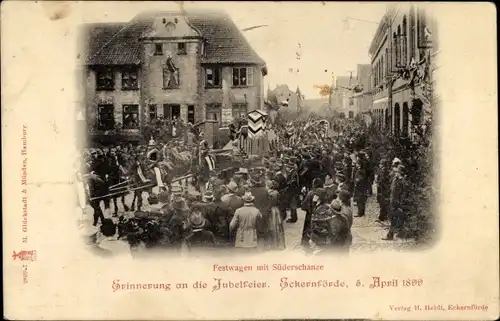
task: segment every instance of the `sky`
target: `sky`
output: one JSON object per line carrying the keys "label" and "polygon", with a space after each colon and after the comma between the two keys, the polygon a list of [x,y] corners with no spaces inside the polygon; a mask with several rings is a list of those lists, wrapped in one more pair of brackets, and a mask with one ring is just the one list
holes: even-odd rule
{"label": "sky", "polygon": [[[264,81],[265,87],[275,88],[276,84],[287,84],[293,91],[299,86],[302,93],[308,98],[319,98],[319,91],[313,85],[332,84],[332,76],[348,76],[350,71],[356,72],[357,64],[365,64],[370,62],[368,51],[372,39],[386,8],[386,3],[377,3],[281,2],[188,2],[181,3],[185,9],[216,8],[223,9],[229,14],[240,29],[258,25],[267,25],[269,26],[244,32],[246,38],[258,54],[266,61],[268,73]],[[128,21],[141,11],[150,10],[179,10],[180,2],[121,2],[118,7],[105,2],[92,2],[92,5],[83,7],[82,22],[111,22]],[[301,60],[296,59],[298,52]],[[295,72],[290,72],[291,67]]]}

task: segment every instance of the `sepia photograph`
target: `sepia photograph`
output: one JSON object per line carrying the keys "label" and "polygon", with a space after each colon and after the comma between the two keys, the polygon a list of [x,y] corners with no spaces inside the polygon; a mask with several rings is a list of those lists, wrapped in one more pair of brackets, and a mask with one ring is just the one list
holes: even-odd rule
{"label": "sepia photograph", "polygon": [[491,3],[411,2],[155,1],[10,1],[0,6],[2,109],[2,229],[5,320],[496,320],[499,312],[498,120],[496,9]]}
{"label": "sepia photograph", "polygon": [[[138,258],[163,251],[179,255],[256,254],[269,251],[299,251],[307,255],[347,254],[353,251],[409,250],[432,246],[436,237],[439,212],[434,205],[437,190],[434,121],[439,105],[433,78],[439,51],[435,18],[418,3],[380,3],[373,12],[342,11],[332,19],[318,22],[247,15],[243,23],[224,10],[224,4],[209,9],[179,5],[179,10],[141,10],[123,20],[87,23],[80,25],[78,78],[81,97],[78,114],[79,156],[77,162],[79,223],[89,249],[103,255],[125,255]],[[301,30],[303,23],[317,24],[318,28],[329,27],[331,42],[321,38],[313,39]]]}

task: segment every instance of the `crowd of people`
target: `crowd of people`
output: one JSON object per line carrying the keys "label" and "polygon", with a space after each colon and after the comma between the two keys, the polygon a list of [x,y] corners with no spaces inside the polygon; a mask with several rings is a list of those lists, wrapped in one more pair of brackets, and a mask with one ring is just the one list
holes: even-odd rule
{"label": "crowd of people", "polygon": [[[143,146],[117,146],[85,151],[81,178],[88,188],[86,195],[94,213],[94,225],[99,231],[92,234],[90,245],[102,253],[124,252],[138,255],[156,250],[190,253],[224,251],[247,253],[286,249],[285,227],[298,222],[298,208],[306,212],[302,232],[301,247],[308,253],[317,255],[333,253],[348,253],[352,240],[351,228],[355,217],[365,217],[367,198],[375,194],[380,207],[379,222],[390,220],[390,228],[384,239],[392,241],[403,226],[408,213],[405,205],[406,181],[405,168],[401,160],[393,155],[382,155],[370,146],[365,125],[351,120],[344,120],[323,126],[312,126],[314,119],[277,127],[278,141],[266,156],[251,164],[229,171],[209,159],[214,157],[204,141],[192,150],[181,143],[158,144]],[[135,176],[135,182],[155,181],[150,186],[134,191],[134,200],[131,205],[125,204],[123,193],[109,196],[109,186],[120,185],[124,176]],[[194,188],[171,183],[174,159],[183,160],[181,154],[187,155],[183,166],[195,174]],[[166,163],[160,184],[151,167],[161,167],[159,163]],[[108,209],[112,200],[115,205],[111,215],[104,215],[101,205]],[[123,203],[123,212],[118,211],[117,199]],[[143,192],[147,192],[147,206],[143,205]],[[159,187],[154,193],[153,186]]]}

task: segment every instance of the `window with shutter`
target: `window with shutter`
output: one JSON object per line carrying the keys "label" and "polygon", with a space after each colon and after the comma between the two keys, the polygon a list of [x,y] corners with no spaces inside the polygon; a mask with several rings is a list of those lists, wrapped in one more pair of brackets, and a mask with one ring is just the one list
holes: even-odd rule
{"label": "window with shutter", "polygon": [[216,88],[221,87],[221,76],[222,72],[220,67],[208,67],[206,68],[205,69],[205,87],[210,88]]}
{"label": "window with shutter", "polygon": [[[244,87],[249,85],[248,74],[248,69],[251,69],[249,68],[243,67],[239,67],[237,68],[233,68],[233,86],[236,87]],[[253,77],[253,68],[251,72],[252,74],[252,79]]]}

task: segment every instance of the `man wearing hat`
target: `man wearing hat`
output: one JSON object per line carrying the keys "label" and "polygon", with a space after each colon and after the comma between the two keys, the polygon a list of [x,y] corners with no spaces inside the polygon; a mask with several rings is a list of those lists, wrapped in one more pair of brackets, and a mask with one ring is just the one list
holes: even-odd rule
{"label": "man wearing hat", "polygon": [[244,194],[242,198],[244,202],[244,206],[236,210],[234,215],[230,223],[230,230],[236,232],[235,247],[243,250],[246,252],[252,252],[257,250],[258,246],[258,232],[262,227],[262,214],[253,204],[255,198],[250,191]]}
{"label": "man wearing hat", "polygon": [[284,192],[288,193],[284,199],[287,199],[286,208],[290,209],[290,213],[291,217],[286,221],[289,223],[293,223],[297,222],[297,209],[300,205],[300,198],[299,198],[301,190],[299,174],[299,170],[296,157],[291,157],[289,160],[289,170],[287,174],[287,188]]}
{"label": "man wearing hat", "polygon": [[357,160],[354,175],[354,193],[353,197],[356,203],[357,207],[357,212],[356,217],[363,217],[365,214],[365,209],[368,193],[368,189],[372,186],[369,186],[368,173],[366,160],[360,152],[357,156]]}
{"label": "man wearing hat", "polygon": [[395,166],[394,173],[394,177],[391,184],[390,197],[389,208],[390,206],[390,215],[391,223],[389,231],[386,237],[382,238],[385,240],[393,240],[395,233],[400,232],[400,231],[404,224],[405,218],[405,201],[406,185],[404,179],[404,171],[405,169],[403,165]]}
{"label": "man wearing hat", "polygon": [[288,194],[288,185],[287,174],[283,163],[279,162],[280,163],[276,163],[273,169],[275,172],[274,176],[272,180],[276,181],[278,184],[278,191],[280,195],[280,202],[279,207],[281,215],[281,220],[285,220],[287,215],[286,211],[288,207],[290,202],[290,198]]}
{"label": "man wearing hat", "polygon": [[330,202],[337,198],[337,186],[334,181],[330,175],[327,175],[325,179],[324,186],[325,190],[327,194],[327,201]]}
{"label": "man wearing hat", "polygon": [[342,174],[344,175],[345,183],[349,186],[350,190],[348,190],[352,193],[353,192],[352,190],[353,184],[352,186],[353,170],[352,159],[349,157],[347,153],[346,154],[343,160],[343,170]]}
{"label": "man wearing hat", "polygon": [[379,204],[380,208],[379,216],[378,217],[378,221],[382,222],[386,220],[388,216],[389,208],[390,195],[391,175],[391,169],[389,164],[389,160],[384,156],[381,160],[378,171],[376,180],[377,190],[377,200]]}
{"label": "man wearing hat", "polygon": [[232,241],[231,236],[229,230],[229,224],[233,216],[234,212],[223,202],[221,200],[223,189],[222,187],[218,190],[214,191],[214,199],[213,203],[215,208],[214,211],[213,222],[211,222],[211,231],[213,232],[218,246],[226,247],[233,244],[230,242]]}
{"label": "man wearing hat", "polygon": [[345,190],[350,192],[350,188],[346,181],[344,174],[340,173],[339,173],[335,175],[335,179],[337,186],[337,195],[341,190]]}
{"label": "man wearing hat", "polygon": [[190,210],[187,204],[185,199],[178,193],[176,193],[171,203],[171,209],[167,215],[171,217],[168,220],[168,227],[172,234],[171,240],[173,248],[177,250],[180,250],[184,239],[188,230],[187,229],[187,223],[188,215]]}
{"label": "man wearing hat", "polygon": [[190,252],[192,252],[197,249],[202,249],[211,248],[215,246],[215,238],[212,232],[206,229],[207,227],[207,222],[206,218],[202,214],[202,209],[196,206],[193,206],[191,214],[188,219],[188,223],[190,232],[185,239],[185,243]]}
{"label": "man wearing hat", "polygon": [[237,196],[238,189],[238,185],[233,181],[226,186],[227,193],[221,197],[221,201],[229,207],[233,213],[238,209],[244,205],[244,203],[242,199],[238,194]]}
{"label": "man wearing hat", "polygon": [[200,191],[203,193],[205,189],[205,185],[208,181],[210,177],[210,172],[215,171],[216,167],[215,157],[209,154],[207,149],[204,147],[200,147],[199,172],[199,176],[198,178],[200,186],[199,187]]}

